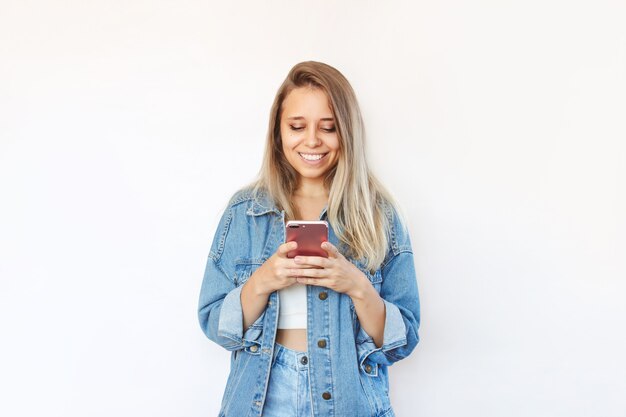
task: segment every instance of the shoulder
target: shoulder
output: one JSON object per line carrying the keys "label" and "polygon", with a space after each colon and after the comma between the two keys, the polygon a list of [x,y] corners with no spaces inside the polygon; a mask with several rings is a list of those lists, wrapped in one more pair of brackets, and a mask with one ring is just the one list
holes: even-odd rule
{"label": "shoulder", "polygon": [[250,185],[240,189],[231,196],[228,203],[228,209],[231,213],[241,211],[248,215],[259,215],[271,212],[275,212],[280,214],[273,201],[266,190],[262,188],[257,188],[252,185]]}
{"label": "shoulder", "polygon": [[250,238],[248,231],[250,217],[256,217],[255,222],[256,225],[262,224],[265,219],[261,215],[275,211],[279,213],[263,189],[255,189],[252,185],[237,190],[230,198],[220,218],[211,248],[210,255],[216,261],[220,259],[225,251],[228,252],[230,246],[236,246]]}
{"label": "shoulder", "polygon": [[250,186],[247,186],[236,191],[230,198],[228,202],[228,208],[231,209],[254,200],[255,196],[254,188]]}

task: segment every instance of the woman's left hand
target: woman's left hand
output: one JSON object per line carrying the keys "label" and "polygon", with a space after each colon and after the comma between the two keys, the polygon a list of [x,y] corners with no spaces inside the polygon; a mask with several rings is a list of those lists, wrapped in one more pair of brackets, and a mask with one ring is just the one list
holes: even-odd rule
{"label": "woman's left hand", "polygon": [[323,242],[321,248],[327,252],[328,258],[316,256],[296,256],[294,260],[297,265],[302,265],[301,269],[292,271],[297,276],[297,282],[307,284],[327,287],[337,292],[345,293],[351,297],[359,297],[366,289],[366,285],[370,283],[366,276],[353,264],[349,261],[340,253],[336,247],[329,242]]}

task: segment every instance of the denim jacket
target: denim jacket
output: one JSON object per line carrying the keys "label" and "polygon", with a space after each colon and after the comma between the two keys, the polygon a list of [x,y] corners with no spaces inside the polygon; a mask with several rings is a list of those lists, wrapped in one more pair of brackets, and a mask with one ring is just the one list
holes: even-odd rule
{"label": "denim jacket", "polygon": [[[307,285],[307,339],[313,412],[315,416],[356,417],[394,417],[389,398],[388,366],[408,356],[419,342],[418,329],[420,321],[419,302],[412,249],[408,233],[393,209],[388,206],[385,210],[391,224],[387,254],[379,269],[372,273],[365,268],[362,261],[349,258],[366,276],[384,301],[386,312],[383,345],[378,349],[371,338],[361,327],[351,297],[320,286]],[[261,416],[270,372],[280,307],[278,293],[271,293],[264,313],[244,332],[240,297],[242,286],[259,266],[273,254],[284,241],[285,213],[279,210],[265,194],[255,195],[249,190],[244,189],[233,196],[221,218],[209,253],[200,293],[198,311],[200,325],[207,337],[231,352],[230,372],[223,397],[219,416],[238,417]],[[329,226],[329,241],[340,249],[337,236]],[[319,218],[326,219],[326,208]]]}

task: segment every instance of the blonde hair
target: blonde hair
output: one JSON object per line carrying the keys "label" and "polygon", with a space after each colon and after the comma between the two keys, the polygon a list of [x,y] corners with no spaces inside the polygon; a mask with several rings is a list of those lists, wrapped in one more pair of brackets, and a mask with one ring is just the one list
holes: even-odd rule
{"label": "blonde hair", "polygon": [[338,70],[324,63],[309,61],[297,64],[293,67],[280,87],[271,108],[264,159],[258,180],[253,184],[256,191],[265,190],[280,209],[285,211],[287,218],[294,220],[298,213],[291,198],[297,186],[298,174],[290,165],[283,153],[280,125],[283,102],[292,90],[302,87],[319,89],[327,95],[340,141],[337,164],[326,174],[325,184],[329,192],[327,214],[328,220],[348,255],[363,262],[363,266],[371,271],[376,270],[384,260],[388,246],[390,221],[386,213],[386,206],[395,207],[391,196],[369,170],[366,159],[364,126],[355,93],[347,80]]}

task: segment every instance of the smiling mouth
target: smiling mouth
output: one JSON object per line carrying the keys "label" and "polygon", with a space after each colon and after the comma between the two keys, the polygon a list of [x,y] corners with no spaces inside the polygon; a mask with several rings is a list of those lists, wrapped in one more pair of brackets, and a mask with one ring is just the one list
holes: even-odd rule
{"label": "smiling mouth", "polygon": [[316,154],[308,153],[303,153],[299,152],[299,155],[304,159],[308,161],[314,162],[319,160],[323,158],[323,157],[327,155],[327,153]]}

